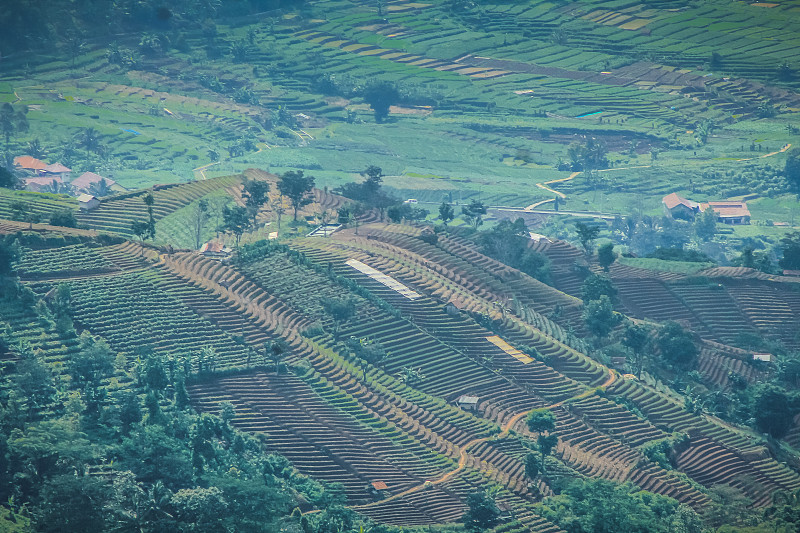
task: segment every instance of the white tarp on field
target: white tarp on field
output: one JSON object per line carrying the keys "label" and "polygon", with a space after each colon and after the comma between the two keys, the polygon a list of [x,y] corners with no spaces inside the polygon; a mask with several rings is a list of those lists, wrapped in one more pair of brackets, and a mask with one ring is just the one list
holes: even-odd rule
{"label": "white tarp on field", "polygon": [[393,278],[355,259],[349,259],[346,264],[370,277],[376,281],[386,286],[402,295],[410,300],[414,300],[422,296],[415,292]]}

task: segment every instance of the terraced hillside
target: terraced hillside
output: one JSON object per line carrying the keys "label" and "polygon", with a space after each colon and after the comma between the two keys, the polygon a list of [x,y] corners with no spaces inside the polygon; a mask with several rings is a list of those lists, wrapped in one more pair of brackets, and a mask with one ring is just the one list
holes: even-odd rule
{"label": "terraced hillside", "polygon": [[[75,326],[104,339],[129,362],[154,354],[188,373],[191,404],[201,412],[217,413],[223,401],[234,405],[233,426],[260,435],[267,447],[288,457],[301,472],[328,483],[340,483],[350,507],[383,523],[403,525],[429,525],[458,521],[466,509],[467,495],[488,488],[514,515],[495,531],[556,531],[560,529],[537,514],[536,502],[558,490],[558,477],[596,478],[622,482],[671,497],[700,511],[710,502],[710,489],[728,484],[762,507],[776,491],[800,489],[800,474],[775,456],[761,436],[684,406],[683,398],[654,382],[621,375],[588,356],[591,351],[578,327],[583,302],[485,256],[469,240],[443,233],[433,245],[420,238],[419,227],[373,223],[335,233],[327,238],[299,238],[280,243],[264,241],[245,248],[233,264],[224,264],[190,252],[145,251],[135,243],[103,243],[86,236],[45,242],[25,250],[17,264],[22,280],[39,296],[68,285]],[[528,411],[548,408],[556,417],[557,444],[545,463],[552,475],[528,478],[524,461],[538,435],[523,422]],[[759,279],[711,277],[724,288],[704,290],[727,297],[726,309],[747,302],[749,282],[785,304],[782,316],[796,318],[793,300],[778,296],[785,282]],[[760,379],[756,370],[748,371],[736,350],[709,337],[701,358],[702,372],[726,387],[727,367],[752,380]],[[726,325],[745,318],[718,318],[683,291],[686,280],[649,278],[703,323],[697,334],[725,337]],[[21,316],[3,316],[3,320],[41,346],[58,346],[48,357],[64,360],[76,349],[72,340],[55,341]],[[555,241],[548,251],[556,267],[576,259],[570,248]],[[652,443],[673,442],[671,462],[658,461],[651,451]],[[332,301],[348,302],[356,312],[343,317],[327,311]],[[747,324],[755,330],[774,321],[750,319],[767,310],[752,303]],[[457,405],[464,395],[478,397],[473,412]],[[632,313],[642,308],[628,298],[621,283],[621,300]],[[274,358],[270,346],[282,338],[288,348]],[[611,275],[619,284],[622,274],[633,270],[620,268]],[[515,302],[510,310],[499,301]]]}
{"label": "terraced hillside", "polygon": [[[702,338],[721,343],[735,344],[748,335],[759,335],[779,342],[792,349],[799,346],[800,318],[796,312],[800,286],[792,277],[766,275],[753,269],[743,268],[717,267],[699,271],[691,275],[656,271],[619,264],[613,264],[608,274],[618,291],[620,310],[633,317],[661,321],[672,320],[687,324]],[[574,264],[584,256],[579,250],[562,241],[536,244],[537,249],[552,260],[556,287],[569,294],[580,296],[582,283],[589,271],[577,274]],[[601,268],[593,266],[594,272],[601,273]]]}

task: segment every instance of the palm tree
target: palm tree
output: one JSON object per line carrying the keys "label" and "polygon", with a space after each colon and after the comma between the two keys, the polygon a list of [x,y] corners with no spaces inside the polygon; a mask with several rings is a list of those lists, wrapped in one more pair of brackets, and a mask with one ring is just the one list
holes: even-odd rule
{"label": "palm tree", "polygon": [[81,146],[87,150],[87,158],[90,152],[97,152],[100,145],[98,132],[93,128],[85,128],[79,136],[78,140]]}
{"label": "palm tree", "polygon": [[89,188],[89,193],[97,197],[109,196],[112,192],[108,183],[104,178],[99,181],[91,184]]}
{"label": "palm tree", "polygon": [[47,151],[42,145],[38,138],[34,138],[33,140],[28,142],[28,155],[38,159],[42,158],[46,155]]}
{"label": "palm tree", "polygon": [[28,122],[25,114],[28,109],[17,110],[9,103],[4,103],[0,111],[0,128],[5,138],[5,151],[9,153],[10,140],[11,136],[19,132],[24,132],[28,131]]}

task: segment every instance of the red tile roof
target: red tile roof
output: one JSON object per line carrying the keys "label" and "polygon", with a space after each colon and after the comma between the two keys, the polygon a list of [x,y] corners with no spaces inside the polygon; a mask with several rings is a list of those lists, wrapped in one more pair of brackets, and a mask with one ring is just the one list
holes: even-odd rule
{"label": "red tile roof", "polygon": [[31,156],[26,155],[24,156],[19,156],[14,158],[13,163],[21,168],[31,170],[43,170],[48,164]]}
{"label": "red tile roof", "polygon": [[23,182],[24,182],[26,186],[30,185],[47,186],[53,183],[54,181],[60,184],[64,182],[63,181],[60,176],[49,176],[45,177],[37,177],[23,178]]}
{"label": "red tile roof", "polygon": [[60,173],[71,172],[71,169],[59,163],[53,163],[55,164],[48,165],[42,169],[44,172],[51,173]]}
{"label": "red tile roof", "polygon": [[115,181],[104,177],[99,175],[92,172],[85,172],[79,177],[71,181],[71,185],[79,189],[89,188],[93,183],[98,183],[104,179],[109,187],[115,184]]}
{"label": "red tile roof", "polygon": [[372,487],[376,490],[386,490],[389,488],[388,487],[385,482],[381,481],[375,481],[371,483]]}
{"label": "red tile roof", "polygon": [[697,203],[686,199],[682,197],[675,193],[671,193],[663,198],[662,201],[667,208],[671,210],[679,205],[683,205],[690,209],[695,209],[699,206]]}
{"label": "red tile roof", "polygon": [[205,243],[204,243],[200,249],[200,253],[221,253],[225,251],[223,243],[210,241]]}
{"label": "red tile roof", "polygon": [[733,218],[750,217],[751,215],[747,207],[745,202],[731,201],[713,201],[711,202],[700,204],[700,210],[704,211],[710,207],[715,211],[720,218]]}

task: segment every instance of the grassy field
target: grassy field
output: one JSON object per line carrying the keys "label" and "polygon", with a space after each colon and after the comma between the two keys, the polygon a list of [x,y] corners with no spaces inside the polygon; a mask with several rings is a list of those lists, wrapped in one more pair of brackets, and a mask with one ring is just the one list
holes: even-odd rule
{"label": "grassy field", "polygon": [[[26,153],[28,142],[37,139],[45,149],[44,160],[63,162],[78,172],[93,170],[132,188],[232,174],[253,166],[276,172],[300,168],[315,176],[319,185],[333,187],[357,178],[358,172],[372,163],[384,169],[387,184],[404,196],[436,201],[447,195],[478,197],[496,205],[528,205],[553,197],[536,184],[571,175],[554,169],[568,159],[568,146],[591,135],[606,143],[610,168],[594,183],[582,175],[555,187],[566,196],[565,208],[577,211],[660,214],[660,197],[676,190],[699,201],[755,194],[770,198],[752,202],[754,223],[790,222],[796,200],[786,194],[779,175],[786,153],[767,155],[800,140],[795,125],[800,107],[795,78],[777,72],[798,43],[791,10],[711,2],[677,11],[654,6],[580,1],[568,11],[535,0],[520,5],[492,4],[455,11],[444,2],[420,6],[392,5],[380,17],[375,8],[339,2],[315,3],[301,18],[290,13],[227,25],[219,20],[214,54],[206,53],[204,36],[186,32],[182,49],[170,48],[161,57],[142,57],[135,69],[108,63],[105,43],[93,43],[72,67],[60,58],[37,58],[27,64],[10,63],[0,80],[0,101],[28,106],[29,131],[12,139],[12,155]],[[404,99],[383,124],[377,124],[357,89],[373,78],[395,83]],[[92,153],[78,140],[86,128],[94,128],[104,149]],[[236,42],[244,47],[244,54],[234,59],[231,48]],[[118,43],[136,51],[137,41]],[[759,105],[775,111],[762,116]]]}

